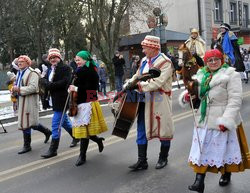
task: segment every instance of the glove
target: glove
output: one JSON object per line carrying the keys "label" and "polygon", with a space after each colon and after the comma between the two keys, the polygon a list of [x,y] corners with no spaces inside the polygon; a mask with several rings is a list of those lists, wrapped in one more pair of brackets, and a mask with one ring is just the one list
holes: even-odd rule
{"label": "glove", "polygon": [[186,102],[190,102],[190,97],[189,93],[186,93],[184,96],[184,101]]}
{"label": "glove", "polygon": [[219,125],[219,127],[220,131],[225,132],[227,130],[229,130],[223,125]]}
{"label": "glove", "polygon": [[15,58],[12,63],[13,64],[11,64],[14,69],[19,70],[19,68],[17,64],[18,62],[18,58]]}
{"label": "glove", "polygon": [[48,68],[45,64],[42,64],[42,72],[47,72]]}
{"label": "glove", "polygon": [[73,92],[71,91],[77,92],[78,91],[78,87],[74,86],[75,85],[70,85],[68,89],[68,93]]}
{"label": "glove", "polygon": [[44,77],[45,77],[46,73],[47,73],[48,67],[46,65],[42,64],[42,72],[41,76]]}

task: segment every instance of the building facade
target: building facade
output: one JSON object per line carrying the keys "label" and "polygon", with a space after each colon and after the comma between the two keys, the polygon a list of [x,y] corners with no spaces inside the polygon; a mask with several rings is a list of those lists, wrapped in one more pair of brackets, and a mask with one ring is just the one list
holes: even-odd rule
{"label": "building facade", "polygon": [[[177,0],[160,0],[163,13],[167,15],[168,19],[168,24],[166,29],[184,33],[190,33],[190,28],[195,28],[199,29],[201,36],[205,39],[208,48],[210,46],[212,38],[216,38],[219,28],[220,24],[224,22],[230,24],[233,30],[237,36],[243,39],[243,47],[250,47],[250,22],[249,18],[250,12],[249,5],[250,7],[250,0]],[[131,34],[146,32],[152,30],[148,28],[147,23],[148,14],[138,13],[142,19],[139,21],[134,21],[130,23]]]}

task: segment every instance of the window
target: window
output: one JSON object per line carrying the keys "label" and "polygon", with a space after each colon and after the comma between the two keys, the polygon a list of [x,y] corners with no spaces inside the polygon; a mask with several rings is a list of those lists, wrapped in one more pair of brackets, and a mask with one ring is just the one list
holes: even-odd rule
{"label": "window", "polygon": [[223,19],[222,14],[223,16],[222,11],[222,4],[221,0],[215,0],[214,3],[214,21],[219,23],[223,21]]}
{"label": "window", "polygon": [[230,11],[229,16],[230,20],[230,24],[237,24],[237,6],[235,2],[230,2]]}
{"label": "window", "polygon": [[249,17],[248,10],[248,6],[249,5],[245,4],[243,6],[243,27],[246,27],[247,28],[249,24]]}

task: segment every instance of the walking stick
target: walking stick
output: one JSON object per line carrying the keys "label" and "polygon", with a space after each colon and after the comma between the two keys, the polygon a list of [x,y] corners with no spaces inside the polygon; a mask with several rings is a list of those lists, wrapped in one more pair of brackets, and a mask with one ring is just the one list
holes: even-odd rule
{"label": "walking stick", "polygon": [[0,119],[0,123],[2,127],[3,131],[4,132],[0,132],[2,133],[0,134],[7,133],[7,131],[4,127]]}
{"label": "walking stick", "polygon": [[200,154],[202,154],[201,145],[198,132],[198,126],[194,111],[193,100],[192,102],[192,97],[189,93],[190,98],[190,102],[193,116],[195,124],[195,128],[198,141],[199,148],[200,152]]}
{"label": "walking stick", "polygon": [[[61,128],[63,121],[64,114],[65,114],[68,101],[69,101],[70,95],[71,92],[69,92],[67,96],[63,111],[62,116],[60,120],[58,131],[59,134],[61,132]],[[74,83],[76,76],[77,75],[73,75],[74,77],[71,83],[72,85]]]}
{"label": "walking stick", "polygon": [[63,120],[64,115],[66,110],[67,105],[70,95],[70,93],[68,93],[64,107],[60,121],[58,131],[59,134],[61,132],[61,128]]}

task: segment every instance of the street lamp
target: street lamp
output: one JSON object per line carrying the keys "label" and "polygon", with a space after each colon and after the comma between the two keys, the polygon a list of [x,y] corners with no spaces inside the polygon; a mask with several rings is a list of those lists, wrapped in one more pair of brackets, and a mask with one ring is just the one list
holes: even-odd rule
{"label": "street lamp", "polygon": [[[152,33],[153,31],[153,35],[158,36],[160,39],[160,43],[165,45],[160,49],[165,53],[166,51],[166,44],[163,43],[166,43],[166,38],[165,27],[166,27],[168,23],[168,19],[167,16],[162,13],[161,14],[161,9],[158,7],[157,7],[153,9],[153,12],[154,16],[152,16],[148,17],[148,26],[149,28],[153,28]],[[162,32],[163,30],[163,34]]]}

